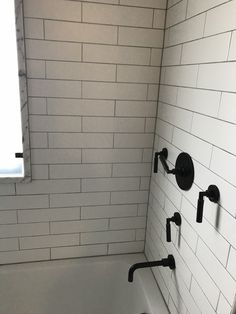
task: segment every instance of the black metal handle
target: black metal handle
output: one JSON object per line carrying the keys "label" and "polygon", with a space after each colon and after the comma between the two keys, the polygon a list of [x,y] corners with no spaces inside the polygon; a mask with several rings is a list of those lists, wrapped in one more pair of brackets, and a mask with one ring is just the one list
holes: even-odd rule
{"label": "black metal handle", "polygon": [[177,212],[175,212],[173,216],[174,217],[168,218],[166,220],[166,238],[167,242],[171,242],[171,227],[170,223],[173,222],[178,226],[180,226],[182,222],[181,215]]}
{"label": "black metal handle", "polygon": [[169,174],[174,174],[176,173],[175,169],[170,170],[168,165],[166,161],[168,157],[168,150],[165,148],[163,148],[162,151],[158,152],[155,153],[154,162],[154,173],[157,173],[158,171],[158,157],[159,157],[165,171]]}
{"label": "black metal handle", "polygon": [[206,191],[202,192],[199,193],[199,197],[198,201],[197,212],[196,222],[198,223],[202,223],[203,215],[204,201],[204,197],[206,197],[212,202],[216,203],[219,201],[220,197],[220,193],[218,187],[215,185],[210,185]]}

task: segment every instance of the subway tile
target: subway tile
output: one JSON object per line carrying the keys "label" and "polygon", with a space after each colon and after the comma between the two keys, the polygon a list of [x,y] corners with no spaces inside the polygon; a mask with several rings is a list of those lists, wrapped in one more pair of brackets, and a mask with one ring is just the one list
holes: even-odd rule
{"label": "subway tile", "polygon": [[130,28],[120,27],[119,29],[118,44],[121,45],[147,47],[151,47],[160,48],[162,47],[163,39],[163,30],[151,29],[134,28]]}
{"label": "subway tile", "polygon": [[98,164],[90,165],[84,164],[76,165],[72,165],[68,164],[70,165],[51,165],[50,168],[50,177],[55,179],[68,178],[87,178],[106,177],[110,177],[111,175],[111,165],[109,164],[104,164],[96,165]]}
{"label": "subway tile", "polygon": [[197,256],[201,261],[201,262],[210,275],[214,280],[230,304],[232,304],[235,296],[236,287],[236,283],[233,279],[221,264],[217,260],[207,247],[202,241],[199,241],[198,244],[197,252]]}
{"label": "subway tile", "polygon": [[143,157],[142,161],[144,162],[148,162],[150,163],[152,162],[153,150],[152,148],[145,148],[143,151]]}
{"label": "subway tile", "polygon": [[117,70],[117,81],[120,82],[127,82],[148,83],[158,83],[159,81],[160,68],[158,67],[153,67],[147,66],[149,67],[141,66],[134,66],[122,65],[118,65]]}
{"label": "subway tile", "polygon": [[113,163],[117,162],[121,163],[130,162],[141,162],[142,158],[142,150],[140,149],[130,149],[126,148],[128,149],[83,149],[82,153],[82,157],[83,163]]}
{"label": "subway tile", "polygon": [[83,46],[79,43],[59,42],[54,41],[32,40],[28,39],[25,43],[26,47],[26,54],[27,58],[34,59],[54,60],[75,61],[81,61],[81,48]]}
{"label": "subway tile", "polygon": [[111,195],[111,203],[114,204],[123,204],[128,203],[126,204],[137,203],[146,203],[148,200],[148,191],[128,191],[124,192],[112,192]]}
{"label": "subway tile", "polygon": [[170,124],[158,118],[156,124],[156,134],[157,134],[163,138],[168,141],[171,141],[173,136],[173,129],[174,129],[173,125]]}
{"label": "subway tile", "polygon": [[34,98],[32,97],[28,99],[29,114],[47,114],[47,109],[46,98]]}
{"label": "subway tile", "polygon": [[83,206],[101,205],[105,205],[109,203],[110,199],[110,193],[108,192],[93,193],[89,192],[91,193],[84,193],[56,194],[51,194],[50,197],[50,204],[52,208],[64,207]]}
{"label": "subway tile", "polygon": [[160,66],[161,64],[162,53],[162,49],[158,48],[152,48],[151,51],[151,65],[154,66]]}
{"label": "subway tile", "polygon": [[177,128],[175,128],[173,134],[173,138],[172,142],[175,146],[184,151],[186,151],[195,159],[201,163],[206,166],[209,166],[210,164],[212,152],[212,145],[208,144],[208,143],[203,141],[196,137]]}
{"label": "subway tile", "polygon": [[174,6],[170,8],[167,10],[166,21],[166,28],[168,28],[185,20],[187,4],[187,0],[182,0],[184,1],[181,1]]}
{"label": "subway tile", "polygon": [[30,196],[1,196],[0,199],[0,210],[17,209],[22,209],[41,208],[48,208],[49,204],[48,197],[47,195],[32,195]]}
{"label": "subway tile", "polygon": [[215,311],[208,301],[206,297],[202,291],[200,287],[194,278],[192,280],[191,287],[190,291],[195,301],[202,313],[214,314],[215,312]]}
{"label": "subway tile", "polygon": [[[213,9],[208,12],[207,13],[205,28],[204,35],[207,36],[215,34],[224,32],[235,29],[236,25],[236,20],[235,22],[234,14],[236,7],[236,2],[234,1],[230,1],[226,3]],[[225,16],[227,16],[227,19],[225,19]],[[219,2],[223,2],[222,0]]]}
{"label": "subway tile", "polygon": [[7,224],[12,224],[17,223],[17,216],[16,211],[0,211],[0,225]]}
{"label": "subway tile", "polygon": [[156,110],[157,106],[156,102],[148,101],[117,101],[116,104],[116,116],[121,116],[140,117],[156,117]]}
{"label": "subway tile", "polygon": [[48,165],[32,165],[31,168],[31,172],[32,180],[44,180],[49,178],[49,176]]}
{"label": "subway tile", "polygon": [[166,48],[164,49],[163,54],[163,59],[162,64],[163,66],[178,65],[180,64],[181,54],[182,50],[182,46],[181,45],[177,45],[177,46]]}
{"label": "subway tile", "polygon": [[72,1],[66,2],[54,0],[41,0],[40,2],[36,0],[25,0],[24,3],[24,13],[25,17],[43,18],[48,19],[68,20],[75,21],[81,21],[81,6],[80,2],[76,2]]}
{"label": "subway tile", "polygon": [[75,233],[81,232],[85,232],[100,231],[107,230],[108,226],[108,220],[106,219],[97,219],[95,220],[84,220],[78,221],[58,222],[51,222],[51,233],[54,234]]}
{"label": "subway tile", "polygon": [[168,86],[162,85],[161,84],[160,89],[159,101],[169,104],[176,105],[177,94],[178,92],[178,88],[173,86]]}
{"label": "subway tile", "polygon": [[153,133],[155,132],[156,120],[155,118],[146,118],[145,132],[148,133]]}
{"label": "subway tile", "polygon": [[122,4],[132,6],[145,7],[156,8],[165,9],[166,7],[166,0],[146,0],[145,2],[141,0],[120,0],[120,4]]}
{"label": "subway tile", "polygon": [[53,116],[48,116],[34,115],[30,117],[30,127],[31,131],[36,132],[81,132],[81,118],[79,117],[75,117]]}
{"label": "subway tile", "polygon": [[138,241],[136,242],[118,243],[109,244],[108,247],[108,254],[123,254],[136,253],[143,252],[144,246],[144,242],[142,241]]}
{"label": "subway tile", "polygon": [[200,65],[199,68],[199,72],[197,86],[201,88],[219,90],[224,91],[235,92],[236,90],[236,62],[231,62],[229,63],[224,63],[210,64]]}
{"label": "subway tile", "polygon": [[190,131],[192,120],[192,112],[185,110],[172,106],[166,105],[168,104],[159,103],[158,110],[158,117],[163,120],[187,131]]}
{"label": "subway tile", "polygon": [[30,136],[30,143],[31,148],[47,148],[48,146],[48,144],[47,133],[31,133]]}
{"label": "subway tile", "polygon": [[43,222],[54,221],[79,220],[80,218],[80,209],[81,208],[77,207],[68,208],[70,207],[66,208],[57,208],[39,209],[29,210],[31,209],[23,210],[18,210],[18,223],[22,223]]}
{"label": "subway tile", "polygon": [[130,229],[138,229],[145,228],[146,224],[146,217],[130,217],[128,218],[111,218],[110,220],[110,224],[109,229],[113,230]]}
{"label": "subway tile", "polygon": [[165,27],[165,23],[166,11],[164,10],[154,10],[154,16],[153,27],[155,28],[159,28],[164,29]]}
{"label": "subway tile", "polygon": [[197,82],[198,66],[196,65],[189,65],[185,66],[175,66],[166,68],[165,77],[165,84],[189,87],[196,87]]}
{"label": "subway tile", "polygon": [[[234,141],[232,137],[228,136],[230,134],[234,134],[236,130],[236,126],[226,122],[201,115],[197,114],[194,114],[193,118],[192,129],[192,134],[193,134],[203,139],[208,142],[220,147],[223,149],[227,150],[227,151],[235,154],[236,152],[236,148],[234,144]],[[201,128],[199,128],[199,125],[201,125]]]}
{"label": "subway tile", "polygon": [[135,230],[123,230],[121,231],[110,231],[98,232],[82,233],[81,236],[81,243],[84,244],[89,244],[108,243],[119,242],[134,241],[135,239]]}
{"label": "subway tile", "polygon": [[150,176],[151,168],[151,164],[149,163],[134,163],[132,164],[114,164],[113,167],[113,176],[116,177],[132,177],[139,176],[137,177],[144,176]]}
{"label": "subway tile", "polygon": [[106,255],[107,253],[107,245],[106,245],[100,244],[102,245],[92,245],[74,246],[64,247],[52,248],[51,251],[51,258],[54,259],[60,259],[69,258],[82,257],[95,256]]}
{"label": "subway tile", "polygon": [[[127,64],[148,65],[150,57],[150,48],[130,47],[117,46],[107,45],[83,44],[83,60],[87,62],[108,63]],[[160,65],[160,61],[159,63],[156,65]]]}
{"label": "subway tile", "polygon": [[19,251],[5,252],[1,252],[0,255],[0,264],[18,263],[34,261],[38,261],[49,260],[50,258],[50,250],[48,249],[38,249],[34,250],[25,250]]}
{"label": "subway tile", "polygon": [[182,22],[170,28],[169,33],[169,37],[168,35],[167,42],[168,46],[174,45],[194,40],[201,38],[203,35],[205,18],[205,14],[200,14],[200,15]]}
{"label": "subway tile", "polygon": [[83,80],[88,81],[86,80],[97,81],[115,81],[116,69],[115,65],[100,64],[88,63],[66,62],[50,61],[46,61],[46,75],[48,79],[53,79],[76,80]]}
{"label": "subway tile", "polygon": [[[89,192],[110,191],[117,191],[134,190],[138,190],[139,188],[139,178],[105,178],[93,179],[89,179],[85,178],[87,179],[82,179],[82,192]],[[112,176],[115,176],[114,172]],[[128,176],[126,173],[126,177]]]}
{"label": "subway tile", "polygon": [[218,305],[217,310],[217,314],[225,314],[226,311],[226,313],[230,313],[230,312],[232,308],[227,301],[223,295],[221,294],[220,296]]}
{"label": "subway tile", "polygon": [[37,60],[27,60],[26,67],[27,65],[27,77],[30,78],[37,78],[41,79],[45,78],[45,61]]}
{"label": "subway tile", "polygon": [[187,16],[188,17],[190,17],[194,15],[198,14],[202,12],[210,9],[223,3],[229,1],[227,0],[200,0],[196,1],[194,0],[190,0],[188,5]]}
{"label": "subway tile", "polygon": [[227,59],[228,53],[231,34],[229,33],[226,33],[216,36],[202,39],[188,43],[184,44],[183,47],[181,62],[183,64],[202,63],[215,62],[226,61]]}
{"label": "subway tile", "polygon": [[111,132],[118,133],[131,133],[144,132],[144,129],[145,119],[141,118],[118,118],[116,117],[112,118],[108,117],[110,118],[102,117],[104,118],[96,117],[84,117],[83,120],[83,132],[106,132],[113,133]]}
{"label": "subway tile", "polygon": [[91,3],[84,3],[83,6],[83,22],[91,23],[104,24],[117,25],[143,27],[152,27],[153,10],[149,9],[142,8],[136,8],[121,6],[103,5]]}
{"label": "subway tile", "polygon": [[236,263],[236,250],[231,246],[229,257],[228,263],[227,265],[227,269],[231,275],[232,275],[235,280],[236,280],[236,271],[235,267]]}
{"label": "subway tile", "polygon": [[110,134],[102,134],[96,133],[98,134],[86,133],[50,133],[49,136],[49,147],[52,148],[104,148],[108,148],[112,147],[113,141],[113,136]]}
{"label": "subway tile", "polygon": [[219,112],[218,117],[221,119],[235,124],[236,122],[236,109],[235,104],[236,98],[236,94],[230,93],[223,93],[222,95]]}
{"label": "subway tile", "polygon": [[49,224],[47,223],[34,223],[30,224],[15,224],[1,225],[0,228],[0,237],[3,238],[19,237],[26,236],[32,236],[49,234]]}
{"label": "subway tile", "polygon": [[[114,4],[118,4],[119,2],[119,0],[93,0],[93,2],[100,3]],[[92,2],[89,0],[81,0],[84,2]]]}
{"label": "subway tile", "polygon": [[146,229],[137,229],[136,232],[136,241],[144,241],[145,239],[146,233]]}
{"label": "subway tile", "polygon": [[210,91],[201,89],[185,88],[179,88],[178,91],[177,102],[177,106],[185,109],[200,113],[206,115],[214,117],[216,117],[218,113],[221,95],[221,93],[216,91]]}
{"label": "subway tile", "polygon": [[4,252],[11,251],[17,251],[18,249],[18,239],[16,238],[9,238],[5,239],[0,239],[0,251],[6,251]]}
{"label": "subway tile", "polygon": [[96,99],[110,99],[123,100],[146,100],[147,90],[147,84],[116,83],[88,82],[83,82],[83,97],[85,98]]}
{"label": "subway tile", "polygon": [[121,217],[136,216],[137,214],[137,205],[131,205],[116,205],[96,206],[92,206],[82,207],[81,210],[81,219],[91,219],[106,218]]}
{"label": "subway tile", "polygon": [[157,101],[158,100],[159,84],[149,84],[148,87],[148,91],[147,100],[153,101]]}
{"label": "subway tile", "polygon": [[31,160],[32,164],[65,164],[81,163],[81,150],[79,149],[32,149],[31,152]]}
{"label": "subway tile", "polygon": [[15,188],[14,184],[10,184],[2,183],[4,184],[0,184],[0,195],[14,195],[15,193]]}
{"label": "subway tile", "polygon": [[50,40],[66,41],[92,43],[113,44],[117,43],[117,26],[108,26],[87,24],[66,22],[57,21],[53,21],[45,20],[45,39]]}
{"label": "subway tile", "polygon": [[44,248],[66,246],[79,245],[79,235],[73,234],[69,235],[48,235],[44,236],[30,237],[20,238],[20,248],[21,250],[25,249]]}
{"label": "subway tile", "polygon": [[39,19],[27,18],[26,17],[24,21],[25,25],[25,38],[38,39],[44,39],[44,33],[43,20]]}
{"label": "subway tile", "polygon": [[80,98],[81,96],[81,82],[73,81],[51,80],[29,79],[28,82],[28,92],[29,96],[38,97],[53,97]]}
{"label": "subway tile", "polygon": [[236,32],[235,30],[232,34],[232,36],[230,46],[228,60],[233,61],[231,60],[236,60]]}
{"label": "subway tile", "polygon": [[114,146],[118,148],[152,148],[153,142],[153,134],[115,134],[114,142]]}
{"label": "subway tile", "polygon": [[58,193],[63,192],[61,193],[72,192],[80,192],[80,180],[78,180],[74,179],[75,180],[37,180],[33,181],[29,184],[24,184],[24,183],[16,185],[16,194],[39,194],[54,193]]}

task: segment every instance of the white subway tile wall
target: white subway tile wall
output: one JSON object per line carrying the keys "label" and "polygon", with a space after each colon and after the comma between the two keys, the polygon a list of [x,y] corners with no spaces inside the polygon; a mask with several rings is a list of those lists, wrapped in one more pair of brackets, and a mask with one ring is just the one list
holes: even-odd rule
{"label": "white subway tile wall", "polygon": [[24,0],[25,39],[28,77],[32,173],[33,182],[26,184],[0,184],[0,264],[74,257],[140,252],[144,249],[148,194],[150,178],[156,113],[166,8],[166,0],[132,1],[105,0],[85,1],[51,0]]}
{"label": "white subway tile wall", "polygon": [[[171,252],[176,258],[176,271],[172,275],[164,269],[155,269],[154,273],[171,313],[179,313],[230,314],[235,302],[236,290],[236,211],[235,207],[236,183],[235,175],[236,159],[235,137],[236,131],[236,65],[235,61],[236,51],[236,21],[235,16],[236,0],[169,0],[166,20],[164,53],[162,63],[162,69],[155,142],[155,151],[168,147],[168,161],[173,167],[178,154],[182,151],[188,152],[193,158],[195,169],[195,181],[190,191],[184,192],[179,189],[173,176],[166,175],[160,164],[159,173],[152,175],[150,193],[145,251],[149,259],[160,258]],[[215,184],[219,187],[221,195],[219,206],[205,200],[203,224],[196,224],[196,210],[199,191],[207,189],[210,184]],[[180,229],[173,227],[172,243],[166,243],[165,217],[171,217],[176,210],[182,214],[182,225]]]}

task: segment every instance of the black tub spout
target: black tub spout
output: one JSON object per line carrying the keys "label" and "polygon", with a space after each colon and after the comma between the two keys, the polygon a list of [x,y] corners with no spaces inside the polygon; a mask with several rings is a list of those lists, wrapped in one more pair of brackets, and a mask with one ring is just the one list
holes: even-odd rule
{"label": "black tub spout", "polygon": [[134,271],[137,269],[150,267],[154,267],[159,266],[168,267],[173,270],[174,269],[176,268],[175,264],[175,260],[173,256],[174,255],[168,255],[168,257],[163,259],[159,261],[155,261],[147,262],[137,263],[131,266],[128,273],[128,280],[129,282],[133,282]]}

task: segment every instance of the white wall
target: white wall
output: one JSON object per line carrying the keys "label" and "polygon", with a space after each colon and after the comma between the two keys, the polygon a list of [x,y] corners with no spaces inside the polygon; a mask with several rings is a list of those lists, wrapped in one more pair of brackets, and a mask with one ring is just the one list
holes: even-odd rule
{"label": "white wall", "polygon": [[109,0],[99,1],[24,0],[25,29],[30,120],[30,129],[33,181],[28,184],[0,184],[0,264],[83,256],[90,256],[143,251],[146,221],[146,215],[155,121],[158,86],[166,0],[150,1]]}
{"label": "white wall", "polygon": [[[165,174],[161,166],[158,174],[152,176],[148,221],[146,252],[149,259],[157,259],[172,253],[176,260],[176,272],[171,274],[168,269],[154,269],[155,274],[171,313],[182,313],[229,314],[234,301],[236,290],[236,208],[235,204],[236,186],[236,146],[235,142],[236,124],[236,1],[214,0],[184,0],[180,1],[169,1],[166,24],[165,43],[157,123],[155,146],[156,152],[167,146],[169,154],[168,162],[172,167],[180,151],[186,151],[193,157],[195,169],[195,179],[193,187],[187,192],[179,190],[173,176]],[[203,224],[196,224],[196,208],[199,191],[207,189],[210,184],[215,184],[219,187],[221,195],[220,207],[205,200]],[[167,243],[165,237],[165,218],[173,215],[175,211],[181,212],[182,218],[181,230],[176,230],[172,224],[173,242]]]}

